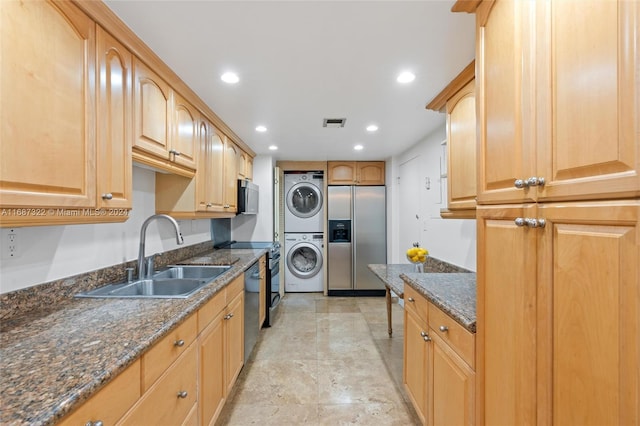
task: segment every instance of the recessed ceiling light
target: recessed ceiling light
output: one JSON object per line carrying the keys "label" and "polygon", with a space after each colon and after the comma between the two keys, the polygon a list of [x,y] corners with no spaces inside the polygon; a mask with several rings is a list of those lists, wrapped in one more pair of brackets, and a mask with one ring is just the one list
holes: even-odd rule
{"label": "recessed ceiling light", "polygon": [[363,145],[359,144],[354,146],[354,150],[358,151],[363,150],[364,146],[363,148]]}
{"label": "recessed ceiling light", "polygon": [[236,73],[230,72],[226,72],[221,76],[221,80],[229,84],[234,84],[238,82],[239,82],[239,77]]}
{"label": "recessed ceiling light", "polygon": [[378,126],[373,124],[368,126],[367,126],[366,130],[370,132],[374,132],[378,130]]}
{"label": "recessed ceiling light", "polygon": [[259,132],[266,132],[267,130],[267,128],[265,126],[261,125],[258,126],[254,129]]}
{"label": "recessed ceiling light", "polygon": [[412,74],[414,73],[408,71],[404,71],[398,75],[397,80],[400,83],[408,83],[412,82],[415,78],[415,74]]}
{"label": "recessed ceiling light", "polygon": [[268,149],[273,151],[278,150],[278,147],[274,145],[270,145]]}

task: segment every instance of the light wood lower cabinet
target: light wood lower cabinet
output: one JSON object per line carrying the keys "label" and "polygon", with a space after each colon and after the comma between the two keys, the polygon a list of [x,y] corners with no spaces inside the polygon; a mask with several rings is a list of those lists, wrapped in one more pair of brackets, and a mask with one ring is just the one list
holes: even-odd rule
{"label": "light wood lower cabinet", "polygon": [[260,283],[259,294],[259,320],[258,327],[262,328],[263,325],[266,318],[267,300],[266,290],[267,272],[267,256],[265,255],[260,259],[259,270]]}
{"label": "light wood lower cabinet", "polygon": [[244,296],[244,283],[242,275],[199,310],[198,314],[199,328],[202,330],[199,337],[200,365],[199,381],[200,425],[213,425],[218,417],[229,393],[235,382],[244,362],[244,324],[243,320]]}
{"label": "light wood lower cabinet", "polygon": [[475,349],[475,336],[457,323],[408,286],[405,286],[405,313],[403,381],[408,394],[422,423],[426,425],[446,426],[451,425],[473,425],[475,421],[475,373],[473,368]]}
{"label": "light wood lower cabinet", "polygon": [[85,403],[66,417],[60,422],[60,426],[70,426],[102,423],[105,425],[111,425],[116,423],[138,400],[141,394],[139,386],[132,386],[132,384],[139,384],[141,375],[140,361],[136,361]]}

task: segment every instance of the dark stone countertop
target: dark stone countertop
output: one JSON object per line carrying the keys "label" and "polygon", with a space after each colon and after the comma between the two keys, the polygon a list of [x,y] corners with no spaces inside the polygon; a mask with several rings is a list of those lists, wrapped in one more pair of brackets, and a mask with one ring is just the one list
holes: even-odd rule
{"label": "dark stone countertop", "polygon": [[[476,274],[461,268],[433,259],[430,267],[430,261],[424,266],[424,273],[417,273],[413,264],[372,264],[368,266],[395,294],[404,299],[404,285],[408,285],[424,296],[432,303],[469,331],[475,333],[476,329]],[[433,262],[440,262],[439,266]]]}
{"label": "dark stone countertop", "polygon": [[215,250],[178,263],[215,264],[233,264],[229,270],[187,299],[70,299],[54,309],[43,309],[4,323],[0,335],[0,358],[2,365],[0,380],[0,425],[48,425],[56,422],[83,402],[138,358],[169,332],[194,313],[217,293],[235,279],[264,254],[267,250],[236,249],[232,250]]}

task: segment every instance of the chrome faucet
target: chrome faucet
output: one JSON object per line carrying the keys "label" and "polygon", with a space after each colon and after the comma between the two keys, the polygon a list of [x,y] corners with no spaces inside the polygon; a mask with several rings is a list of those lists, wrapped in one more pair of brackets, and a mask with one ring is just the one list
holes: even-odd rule
{"label": "chrome faucet", "polygon": [[178,245],[182,245],[184,242],[179,226],[176,220],[170,216],[165,214],[157,214],[151,216],[144,221],[141,228],[138,261],[138,279],[144,279],[149,277],[152,272],[151,270],[145,270],[145,248],[146,230],[150,222],[156,219],[165,219],[172,223],[176,233],[176,240]]}

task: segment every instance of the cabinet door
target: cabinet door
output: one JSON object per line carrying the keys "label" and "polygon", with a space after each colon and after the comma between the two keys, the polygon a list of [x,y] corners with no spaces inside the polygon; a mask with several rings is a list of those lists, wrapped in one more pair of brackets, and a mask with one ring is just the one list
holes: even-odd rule
{"label": "cabinet door", "polygon": [[198,127],[199,115],[198,111],[179,94],[174,92],[173,95],[173,130],[171,142],[170,159],[176,163],[192,169],[196,169],[196,158],[198,147]]}
{"label": "cabinet door", "polygon": [[355,184],[356,180],[356,166],[355,162],[328,162],[328,185],[351,185]]}
{"label": "cabinet door", "polygon": [[470,426],[475,424],[475,406],[474,401],[475,373],[445,342],[438,337],[435,332],[431,332],[432,339],[431,367],[429,389],[431,389],[432,397],[432,406],[430,412],[430,425],[435,426],[465,425]]}
{"label": "cabinet door", "polygon": [[532,64],[527,55],[528,31],[531,2],[508,0],[482,3],[477,11],[477,31],[476,70],[477,108],[479,125],[478,204],[531,201],[535,199],[535,189],[518,189],[513,185],[516,180],[532,177],[535,169],[535,151],[531,135],[531,109],[529,103],[531,96],[531,86],[530,69],[521,64]]}
{"label": "cabinet door", "polygon": [[452,210],[461,209],[474,209],[476,205],[477,186],[476,149],[476,120],[475,83],[472,81],[449,100],[446,105],[447,115],[448,180],[447,184],[448,192],[448,209]]}
{"label": "cabinet door", "polygon": [[211,148],[209,152],[210,158],[208,163],[211,168],[209,175],[209,185],[207,202],[212,205],[208,207],[208,211],[224,211],[224,191],[226,184],[224,171],[225,149],[225,145],[219,134],[214,132],[211,139]]}
{"label": "cabinet door", "polygon": [[98,54],[98,133],[97,177],[98,191],[98,207],[111,208],[132,208],[132,165],[131,150],[133,134],[132,123],[132,54],[114,38],[99,26],[97,32]]}
{"label": "cabinet door", "polygon": [[209,201],[208,200],[212,184],[211,179],[212,167],[210,153],[212,146],[212,137],[213,129],[211,124],[205,119],[201,117],[199,124],[198,135],[199,153],[197,159],[197,169],[195,177],[196,183],[196,210],[206,212]]}
{"label": "cabinet door", "polygon": [[423,320],[406,310],[403,317],[405,318],[404,343],[403,382],[408,395],[411,400],[419,418],[424,425],[426,423],[427,415],[427,376],[428,354],[429,347],[422,334],[427,332],[427,325]]}
{"label": "cabinet door", "polygon": [[200,354],[200,368],[199,373],[200,379],[199,394],[198,398],[201,412],[200,416],[202,425],[213,425],[224,404],[226,395],[224,353],[225,353],[224,328],[225,323],[224,316],[224,312],[221,312],[207,327],[202,333],[199,340]]}
{"label": "cabinet door", "polygon": [[598,425],[612,424],[629,425],[640,423],[638,402],[640,397],[640,299],[640,201],[634,201],[551,204],[539,207],[539,216],[546,219],[546,227],[538,232],[540,236],[539,301],[538,357],[540,388],[539,413],[544,413],[538,424],[565,424]]}
{"label": "cabinet door", "polygon": [[266,288],[267,274],[267,264],[266,255],[261,258],[260,262],[259,271],[260,280],[259,299],[259,320],[258,327],[261,329],[263,325],[266,318],[267,300]]}
{"label": "cabinet door", "polygon": [[517,217],[536,218],[536,204],[522,206],[504,207],[478,207],[477,214],[478,264],[477,279],[477,358],[476,369],[479,385],[477,391],[478,423],[490,425],[511,425],[534,424],[536,416],[536,265],[536,237],[538,229],[517,226],[514,221]]}
{"label": "cabinet door", "polygon": [[134,147],[164,159],[169,159],[171,111],[171,90],[168,84],[164,81],[140,61],[134,58],[134,71],[135,85],[134,104],[135,110],[134,114],[135,132]]}
{"label": "cabinet door", "polygon": [[538,174],[546,179],[544,187],[538,189],[538,200],[575,200],[631,197],[640,195],[640,77],[637,71],[640,61],[638,37],[640,21],[640,6],[637,1],[592,0],[587,3],[575,0],[538,2],[539,26],[536,57],[538,81],[537,99]]}
{"label": "cabinet door", "polygon": [[226,139],[224,147],[224,211],[230,213],[236,212],[237,206],[237,161],[238,149],[235,144]]}
{"label": "cabinet door", "polygon": [[247,155],[246,164],[246,179],[253,180],[253,157]]}
{"label": "cabinet door", "polygon": [[357,174],[356,185],[385,185],[385,163],[377,161],[375,162],[357,162]]}
{"label": "cabinet door", "polygon": [[96,202],[95,158],[96,152],[95,121],[95,84],[96,50],[95,23],[70,2],[33,1],[29,2],[6,1],[0,8],[0,36],[2,40],[0,92],[0,108],[2,112],[0,155],[0,197],[3,207],[18,206],[94,207]]}
{"label": "cabinet door", "polygon": [[247,175],[247,159],[248,155],[241,149],[238,149],[237,160],[237,171],[238,179],[245,179]]}
{"label": "cabinet door", "polygon": [[227,310],[227,314],[225,318],[225,341],[226,351],[225,355],[226,371],[225,378],[227,389],[227,394],[230,392],[244,363],[244,292],[240,292],[229,304]]}

